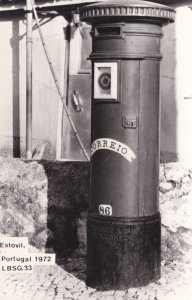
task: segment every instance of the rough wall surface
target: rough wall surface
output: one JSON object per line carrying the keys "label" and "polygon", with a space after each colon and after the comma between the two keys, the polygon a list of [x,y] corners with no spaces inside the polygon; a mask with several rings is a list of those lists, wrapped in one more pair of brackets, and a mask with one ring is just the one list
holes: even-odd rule
{"label": "rough wall surface", "polygon": [[183,259],[187,260],[191,257],[192,243],[191,239],[192,229],[192,220],[191,216],[192,206],[192,167],[184,165],[177,163],[168,163],[166,164],[162,164],[160,168],[160,183],[159,187],[160,193],[160,208],[162,220],[162,255],[164,259],[168,259],[172,260],[177,259]]}
{"label": "rough wall surface", "polygon": [[79,244],[77,232],[77,224],[82,212],[87,210],[88,204],[89,182],[89,167],[87,163],[69,162],[61,163],[63,162],[33,161],[29,162],[16,159],[3,159],[0,159],[1,168],[0,169],[0,233],[12,236],[28,236],[30,244],[40,249],[44,249],[65,254],[68,250],[77,248]]}
{"label": "rough wall surface", "polygon": [[[70,250],[80,249],[82,254],[85,254],[86,248],[86,212],[88,207],[89,193],[89,163],[77,162],[23,161],[18,159],[4,158],[0,158],[0,233],[12,236],[29,236],[29,243],[42,251],[53,251],[59,254],[67,255]],[[192,167],[185,167],[178,163],[169,163],[160,165],[160,207],[162,219],[162,260],[186,259],[190,259],[192,251],[192,243],[190,237],[192,233],[192,220],[191,216],[192,206]]]}

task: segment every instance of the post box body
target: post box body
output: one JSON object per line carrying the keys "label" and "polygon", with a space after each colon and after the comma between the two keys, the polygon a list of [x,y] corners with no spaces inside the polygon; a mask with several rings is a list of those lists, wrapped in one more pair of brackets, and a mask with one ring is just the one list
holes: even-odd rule
{"label": "post box body", "polygon": [[159,153],[160,83],[160,41],[162,37],[162,25],[173,19],[173,10],[160,5],[138,1],[136,7],[134,1],[121,1],[114,4],[108,1],[95,5],[90,5],[82,9],[82,19],[92,24],[92,34],[93,44],[91,56],[93,77],[92,84],[91,149],[91,198],[88,216],[87,279],[88,285],[101,289],[122,289],[144,285],[160,277],[160,261],[161,227],[158,196],[159,176]]}
{"label": "post box body", "polygon": [[[119,27],[122,32],[118,39],[97,37],[93,42],[93,78],[94,76],[94,66],[97,62],[114,63],[117,65],[117,100],[107,99],[95,99],[93,94],[92,107],[91,137],[92,145],[92,152],[96,149],[91,159],[91,194],[90,213],[98,213],[98,207],[102,204],[110,204],[112,207],[112,215],[119,217],[135,217],[153,215],[158,213],[158,185],[159,163],[159,100],[160,46],[161,29],[154,25],[152,28],[146,28],[145,24],[140,24],[139,33],[142,27],[147,32],[146,36],[142,35],[136,35],[137,24],[111,24],[111,30]],[[122,154],[127,154],[126,149],[122,147],[122,143],[128,146],[133,153],[130,159],[122,156]],[[133,55],[127,58],[127,51]],[[149,33],[154,34],[155,31],[156,35],[149,37]],[[148,57],[144,59],[145,49]],[[101,139],[101,147],[100,144],[98,139]]]}

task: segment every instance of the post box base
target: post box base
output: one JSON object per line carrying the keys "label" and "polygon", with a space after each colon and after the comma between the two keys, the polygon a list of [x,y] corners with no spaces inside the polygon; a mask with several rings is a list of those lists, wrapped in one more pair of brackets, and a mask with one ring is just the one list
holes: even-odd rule
{"label": "post box base", "polygon": [[135,218],[107,217],[89,214],[87,228],[88,235],[87,248],[87,285],[100,290],[105,290],[118,289],[123,290],[132,287],[138,287],[146,285],[160,278],[161,232],[161,223],[160,214],[144,217]]}

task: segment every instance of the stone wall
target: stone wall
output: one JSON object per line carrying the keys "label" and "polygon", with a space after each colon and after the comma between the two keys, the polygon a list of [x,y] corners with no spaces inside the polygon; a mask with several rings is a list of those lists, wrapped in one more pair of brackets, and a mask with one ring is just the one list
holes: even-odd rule
{"label": "stone wall", "polygon": [[168,258],[172,260],[176,258],[187,259],[191,256],[192,242],[191,238],[192,230],[192,167],[190,166],[183,165],[179,163],[169,163],[165,164],[162,164],[160,168],[160,184],[159,188],[160,192],[159,194],[160,198],[160,208],[162,220],[162,254],[165,259]]}
{"label": "stone wall", "polygon": [[0,230],[1,234],[7,234],[11,236],[28,236],[30,244],[39,249],[64,254],[70,250],[75,249],[79,247],[78,233],[77,228],[81,228],[81,213],[87,210],[89,194],[89,167],[88,163],[72,162],[62,162],[34,161],[28,162],[17,159],[5,158],[1,158],[0,161],[1,166],[0,171]]}
{"label": "stone wall", "polygon": [[[73,251],[76,249],[84,255],[86,250],[86,212],[88,207],[89,193],[89,163],[77,162],[23,161],[18,159],[4,158],[0,158],[0,233],[5,235],[16,236],[28,236],[30,245],[36,247],[41,251],[54,252],[60,254],[67,255],[69,251]],[[168,163],[160,165],[160,208],[162,219],[162,260],[187,259],[191,256],[192,242],[190,237],[192,234],[192,220],[191,216],[192,208],[192,168],[183,166],[179,163]]]}

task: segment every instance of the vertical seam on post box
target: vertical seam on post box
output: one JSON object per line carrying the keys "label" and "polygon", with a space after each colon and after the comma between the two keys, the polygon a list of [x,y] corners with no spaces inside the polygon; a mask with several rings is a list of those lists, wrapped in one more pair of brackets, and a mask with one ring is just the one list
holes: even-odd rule
{"label": "vertical seam on post box", "polygon": [[139,166],[140,164],[140,144],[139,146],[140,142],[139,144],[140,138],[140,101],[141,91],[140,93],[141,85],[140,77],[141,75],[141,68],[140,66],[141,62],[139,59],[139,95],[137,100],[138,102],[138,106],[137,104],[138,110],[138,162],[137,166],[138,170],[137,173],[138,171],[138,185],[137,189],[138,197],[138,218],[140,214],[140,170],[139,172],[140,168]]}
{"label": "vertical seam on post box", "polygon": [[142,162],[142,154],[141,149],[142,151],[142,146],[140,145],[142,141],[142,134],[141,130],[142,128],[141,124],[142,118],[141,113],[142,115],[141,109],[142,105],[143,105],[141,97],[141,72],[142,68],[141,65],[141,61],[139,58],[139,86],[138,109],[138,119],[139,124],[138,129],[139,127],[138,134],[138,217],[140,216],[144,216],[144,207],[145,207],[142,188],[141,183],[141,178],[142,168],[141,170]]}

